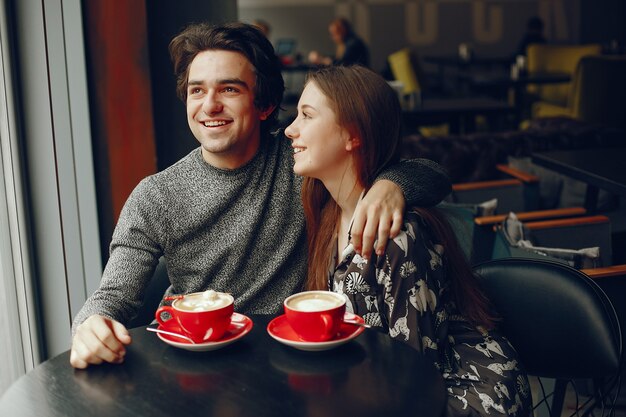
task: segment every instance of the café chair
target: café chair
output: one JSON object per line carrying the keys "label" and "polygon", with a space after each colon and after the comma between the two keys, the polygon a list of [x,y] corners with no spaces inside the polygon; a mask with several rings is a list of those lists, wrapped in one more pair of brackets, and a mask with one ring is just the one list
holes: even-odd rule
{"label": "caf\u00e9 chair", "polygon": [[[608,296],[612,302],[619,318],[622,335],[626,334],[626,297],[623,295],[626,294],[626,265],[621,264],[619,265],[613,265],[606,267],[586,269],[582,269],[581,272],[585,273],[597,283]],[[622,409],[626,406],[626,389],[622,389],[616,399],[616,406]],[[626,366],[622,366],[621,376],[623,381],[626,381]]]}
{"label": "caf\u00e9 chair", "polygon": [[171,284],[167,272],[165,259],[161,257],[150,282],[144,293],[144,301],[137,314],[128,324],[127,327],[130,328],[138,327],[150,324],[155,318],[155,313],[160,304],[167,289]]}
{"label": "caf\u00e9 chair", "polygon": [[394,76],[395,80],[402,82],[404,87],[403,94],[405,95],[415,93],[419,93],[424,89],[425,83],[425,77],[417,56],[415,52],[408,48],[404,48],[393,53],[388,56],[388,61],[392,75]]}
{"label": "caf\u00e9 chair", "polygon": [[584,216],[537,221],[523,221],[510,215],[496,228],[492,254],[493,259],[513,257],[533,258],[563,263],[579,269],[599,284],[611,298],[619,313],[623,325],[626,325],[626,298],[622,295],[626,294],[626,265],[612,263],[612,243],[611,224],[607,216]]}
{"label": "caf\u00e9 chair", "polygon": [[609,218],[603,215],[574,217],[570,218],[525,222],[520,221],[514,213],[510,213],[501,225],[497,227],[492,255],[492,259],[511,257],[521,257],[543,259],[549,259],[567,264],[576,268],[594,268],[612,265],[612,250],[611,227]]}
{"label": "caf\u00e9 chair", "polygon": [[[477,205],[465,204],[454,204],[443,202],[437,207],[443,212],[454,230],[455,235],[465,254],[470,264],[474,264],[486,261],[492,258],[497,227],[507,218],[508,214],[495,214],[495,209],[498,201],[494,199]],[[580,216],[587,213],[583,207],[566,208],[520,212],[514,213],[520,221],[543,220]]]}
{"label": "caf\u00e9 chair", "polygon": [[509,178],[487,181],[481,181],[461,183],[456,183],[452,185],[452,191],[445,199],[446,202],[456,204],[478,204],[495,198],[498,200],[496,213],[502,213],[526,211],[537,209],[539,198],[538,177],[531,175],[510,167],[504,164],[498,164],[496,169]]}
{"label": "caf\u00e9 chair", "polygon": [[453,184],[451,193],[445,198],[443,204],[439,207],[446,210],[446,216],[455,231],[457,239],[462,247],[469,262],[473,263],[490,258],[494,239],[491,232],[477,226],[473,219],[477,217],[491,216],[498,213],[521,212],[536,209],[538,198],[538,178],[499,163],[496,168],[510,178],[488,181],[479,181]]}
{"label": "caf\u00e9 chair", "polygon": [[[559,218],[565,218],[585,215],[588,211],[583,207],[566,207],[568,208],[563,208],[514,213],[520,221],[530,221],[545,220]],[[474,218],[474,222],[478,225],[484,227],[492,227],[502,223],[507,218],[508,214],[500,214],[496,215],[488,215]]]}
{"label": "caf\u00e9 chair", "polygon": [[[504,222],[509,214],[493,214],[491,215],[477,216],[473,218],[472,227],[473,248],[471,257],[472,263],[482,262],[492,258],[493,250],[498,226]],[[522,212],[516,212],[515,215],[520,221],[537,221],[564,218],[568,218],[585,215],[587,210],[582,207],[571,207],[546,210],[538,210]]]}
{"label": "caf\u00e9 chair", "polygon": [[[476,204],[456,204],[443,201],[436,207],[443,213],[455,234],[455,236],[466,257],[467,261],[471,264],[475,263],[477,259],[482,259],[482,253],[486,247],[491,247],[488,242],[483,242],[482,236],[479,229],[475,223],[474,219],[494,214],[497,206],[497,199],[494,199]],[[490,249],[488,254],[491,255]]]}
{"label": "caf\u00e9 chair", "polygon": [[[555,380],[549,416],[561,417],[567,385],[570,381],[581,379],[593,379],[595,394],[588,398],[574,414],[588,415],[598,405],[612,410],[614,404],[611,395],[619,387],[622,355],[622,336],[618,317],[610,300],[598,285],[581,271],[560,263],[534,259],[510,258],[489,261],[478,265],[474,269],[500,318],[499,328],[516,349],[523,365],[529,375]],[[548,394],[542,399],[533,399],[536,407],[547,401]]]}
{"label": "caf\u00e9 chair", "polygon": [[[582,57],[589,55],[597,55],[602,53],[602,46],[598,44],[568,45],[541,44],[532,44],[527,47],[527,67],[528,73],[564,73],[573,76],[579,62]],[[530,85],[527,88],[527,92],[535,96],[538,100],[563,106],[566,105],[571,89],[571,83],[558,83],[560,84]]]}
{"label": "caf\u00e9 chair", "polygon": [[616,128],[626,129],[626,115],[621,102],[626,95],[626,56],[590,55],[581,58],[576,68],[572,81],[570,94],[568,98],[567,105],[563,106],[542,101],[537,102],[533,104],[532,113],[534,118],[547,117],[557,117],[564,116],[591,123],[596,123]]}
{"label": "caf\u00e9 chair", "polygon": [[[389,55],[387,59],[391,73],[395,81],[399,81],[403,87],[400,100],[404,107],[409,109],[414,106],[419,106],[423,98],[423,94],[427,88],[427,78],[416,52],[408,48],[404,48]],[[446,135],[449,134],[450,128],[446,122],[442,124],[425,126],[420,126],[416,129],[423,135],[428,136]]]}

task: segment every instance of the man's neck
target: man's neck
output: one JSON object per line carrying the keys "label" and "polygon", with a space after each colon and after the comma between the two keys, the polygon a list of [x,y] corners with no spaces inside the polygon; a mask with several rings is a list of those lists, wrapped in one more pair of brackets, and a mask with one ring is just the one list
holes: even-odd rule
{"label": "man's neck", "polygon": [[242,152],[235,152],[229,151],[221,153],[211,152],[207,151],[204,147],[201,148],[204,161],[216,168],[226,170],[234,170],[242,167],[252,160],[258,153],[260,146],[260,139],[255,143],[250,145]]}

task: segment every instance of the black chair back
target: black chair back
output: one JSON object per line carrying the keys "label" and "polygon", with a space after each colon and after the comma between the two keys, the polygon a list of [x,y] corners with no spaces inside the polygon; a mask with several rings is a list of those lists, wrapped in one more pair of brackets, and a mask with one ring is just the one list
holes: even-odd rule
{"label": "black chair back", "polygon": [[156,268],[151,281],[144,293],[144,301],[137,314],[128,324],[128,328],[138,327],[150,324],[155,318],[155,313],[166,291],[171,284],[167,272],[166,263],[163,257],[160,260]]}
{"label": "black chair back", "polygon": [[618,317],[609,299],[599,286],[583,273],[567,265],[551,261],[519,258],[507,258],[489,261],[478,265],[473,269],[479,276],[486,292],[502,320],[500,329],[516,349],[523,365],[530,375],[556,379],[552,415],[560,417],[567,380],[580,379],[592,379],[598,383],[599,401],[611,401],[606,395],[618,385],[622,355],[622,337]]}

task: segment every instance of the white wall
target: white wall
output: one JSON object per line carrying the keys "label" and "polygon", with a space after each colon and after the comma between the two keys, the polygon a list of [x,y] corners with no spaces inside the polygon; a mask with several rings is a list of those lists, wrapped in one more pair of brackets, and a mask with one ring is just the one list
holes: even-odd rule
{"label": "white wall", "polygon": [[0,356],[3,361],[0,377],[0,395],[17,378],[36,364],[41,358],[40,342],[35,315],[28,312],[36,310],[36,301],[34,287],[32,283],[32,260],[28,236],[28,224],[24,183],[24,172],[20,152],[20,140],[16,109],[16,92],[14,86],[15,63],[11,56],[9,36],[10,29],[9,14],[4,2],[0,2],[0,242],[0,335]]}
{"label": "white wall", "polygon": [[12,380],[45,359],[70,348],[70,326],[72,318],[99,282],[102,270],[100,254],[85,70],[80,0],[22,0],[15,2],[1,0],[2,15],[2,103],[0,115],[3,119],[1,134],[3,186],[0,196],[2,220],[1,224],[0,257],[2,296],[0,314],[8,312],[13,319],[0,321],[3,337],[2,358],[14,358],[7,380]]}
{"label": "white wall", "polygon": [[20,67],[23,138],[27,161],[34,248],[42,323],[47,357],[69,349],[71,320],[85,301],[87,293],[94,288],[100,280],[102,268],[100,258],[90,126],[89,120],[80,0],[22,0],[16,4],[16,35]]}

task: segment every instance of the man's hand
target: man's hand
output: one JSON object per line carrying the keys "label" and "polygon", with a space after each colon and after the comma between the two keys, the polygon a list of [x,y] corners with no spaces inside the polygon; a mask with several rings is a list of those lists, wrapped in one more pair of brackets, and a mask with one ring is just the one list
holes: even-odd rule
{"label": "man's hand", "polygon": [[104,362],[115,363],[122,363],[126,352],[125,345],[131,344],[131,338],[125,326],[114,320],[97,315],[93,315],[83,322],[77,329],[73,339],[70,357],[70,363],[75,368],[83,369],[91,365],[100,364]]}
{"label": "man's hand", "polygon": [[405,205],[405,200],[401,190],[396,184],[388,180],[379,180],[374,184],[355,209],[355,213],[351,231],[351,241],[356,252],[368,260],[376,242],[376,254],[383,255],[388,239],[396,237],[401,230]]}

